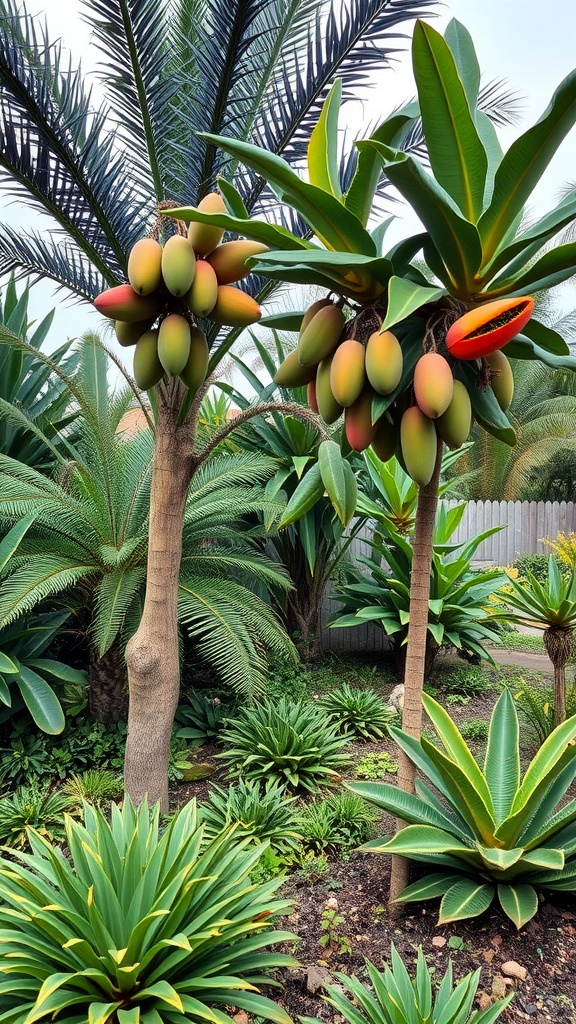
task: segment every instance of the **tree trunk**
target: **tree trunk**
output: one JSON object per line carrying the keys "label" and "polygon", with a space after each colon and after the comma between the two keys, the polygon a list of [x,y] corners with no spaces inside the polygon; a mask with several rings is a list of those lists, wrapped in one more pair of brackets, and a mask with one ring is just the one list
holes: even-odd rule
{"label": "tree trunk", "polygon": [[177,409],[161,405],[155,434],[153,471],[151,488],[149,540],[145,603],[139,628],[129,642],[126,652],[129,682],[129,713],[124,775],[125,791],[137,805],[146,795],[150,804],[160,801],[161,811],[168,812],[168,766],[171,733],[179,696],[180,678],[178,639],[178,588],[182,549],[182,536],[185,502],[192,474],[191,463],[184,450],[182,432],[176,423]]}
{"label": "tree trunk", "polygon": [[[436,463],[430,482],[419,490],[416,516],[410,591],[410,616],[406,649],[405,686],[402,729],[413,737],[420,738],[422,725],[422,693],[426,670],[427,632],[429,608],[430,582],[434,534],[438,501],[438,492],[443,444],[438,438]],[[404,857],[393,856],[391,868],[390,900],[394,900],[408,883],[409,863]],[[415,766],[403,752],[399,750],[398,784],[400,789],[409,793],[414,793]],[[398,829],[404,827],[405,822],[398,820]]]}
{"label": "tree trunk", "polygon": [[106,725],[126,721],[128,712],[128,698],[126,660],[121,645],[116,641],[100,659],[92,650],[89,665],[89,709],[91,717],[96,721]]}
{"label": "tree trunk", "polygon": [[571,652],[572,642],[572,629],[568,627],[556,626],[551,626],[544,630],[544,643],[549,657],[552,662],[554,670],[554,727],[559,725],[566,719],[566,686],[565,667]]}

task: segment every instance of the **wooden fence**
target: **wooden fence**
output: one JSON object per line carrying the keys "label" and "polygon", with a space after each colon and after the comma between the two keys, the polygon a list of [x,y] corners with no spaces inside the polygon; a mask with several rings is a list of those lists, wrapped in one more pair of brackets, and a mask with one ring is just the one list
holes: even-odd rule
{"label": "wooden fence", "polygon": [[[530,553],[546,553],[551,550],[543,543],[544,539],[554,539],[559,532],[569,533],[576,530],[576,502],[469,501],[462,520],[453,537],[454,542],[466,541],[495,526],[506,527],[485,540],[476,552],[475,561],[487,565],[507,566],[520,555]],[[322,647],[334,651],[381,650],[388,646],[383,630],[373,625],[333,629],[327,628],[326,621],[339,605],[329,590],[324,598],[322,617]],[[366,539],[370,534],[369,528],[363,528],[350,546],[350,557],[354,558],[370,552]],[[451,499],[446,503],[450,508],[459,503]]]}

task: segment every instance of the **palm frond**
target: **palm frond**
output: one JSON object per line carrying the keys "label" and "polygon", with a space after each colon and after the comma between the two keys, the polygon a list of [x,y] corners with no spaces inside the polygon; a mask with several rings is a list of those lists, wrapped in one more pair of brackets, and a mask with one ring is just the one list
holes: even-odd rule
{"label": "palm frond", "polygon": [[96,295],[111,284],[117,284],[121,276],[97,268],[94,261],[86,260],[86,253],[71,238],[61,239],[34,231],[23,233],[7,224],[0,224],[0,276],[13,273],[16,280],[24,280],[34,283],[48,279],[54,282],[57,290],[62,289],[69,290],[75,297],[91,302]]}
{"label": "palm frond", "polygon": [[36,607],[40,602],[56,595],[62,595],[75,588],[94,573],[94,565],[80,563],[60,557],[47,555],[35,558],[33,566],[26,566],[18,568],[3,582],[0,597],[0,629]]}
{"label": "palm frond", "polygon": [[94,592],[94,615],[91,625],[91,633],[98,654],[101,658],[112,645],[117,637],[123,630],[124,624],[130,608],[138,594],[142,593],[146,574],[145,563],[103,575]]}

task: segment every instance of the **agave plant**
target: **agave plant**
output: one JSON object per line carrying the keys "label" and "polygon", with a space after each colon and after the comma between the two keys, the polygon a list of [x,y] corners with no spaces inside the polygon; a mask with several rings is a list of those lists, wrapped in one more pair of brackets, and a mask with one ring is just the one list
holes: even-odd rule
{"label": "agave plant", "polygon": [[323,696],[319,704],[344,733],[348,732],[362,739],[375,741],[384,737],[387,733],[387,728],[396,715],[395,709],[388,707],[380,695],[372,690],[363,690],[344,683],[341,687],[333,690]]}
{"label": "agave plant", "polygon": [[237,837],[230,828],[204,847],[194,802],[183,807],[160,836],[158,807],[150,814],[145,800],[137,812],[127,798],[121,810],[113,804],[111,823],[96,809],[84,803],[84,824],[66,818],[66,836],[70,859],[35,832],[29,833],[32,852],[0,865],[0,962],[4,979],[0,989],[2,1018],[11,1024],[60,1018],[68,1023],[184,1024],[195,1016],[229,1024],[228,1006],[234,1006],[277,1024],[291,1024],[283,1008],[258,992],[259,983],[275,984],[267,975],[272,968],[293,963],[291,956],[263,950],[268,946],[292,938],[290,933],[269,930],[268,918],[286,909],[287,902],[273,897],[279,880],[252,886],[249,875],[265,847]]}
{"label": "agave plant", "polygon": [[409,823],[390,840],[380,838],[363,846],[363,850],[399,854],[441,869],[406,887],[397,899],[410,902],[441,897],[440,923],[476,916],[487,910],[496,894],[504,913],[520,928],[538,912],[537,890],[576,892],[576,798],[563,803],[576,774],[576,717],[569,719],[551,733],[521,777],[519,749],[519,726],[514,700],[506,689],[494,706],[483,767],[479,765],[447,712],[431,697],[423,695],[424,706],[444,750],[423,736],[419,741],[393,726],[389,730],[402,751],[411,759],[426,781],[417,781],[415,796],[384,783],[352,783],[349,789]]}
{"label": "agave plant", "polygon": [[20,850],[28,848],[30,829],[51,841],[63,841],[65,837],[64,812],[69,810],[74,801],[66,793],[55,791],[50,792],[45,785],[34,783],[20,788],[10,795],[0,798],[0,843],[5,846]]}
{"label": "agave plant", "polygon": [[301,839],[301,816],[295,808],[296,797],[287,797],[284,787],[273,783],[262,786],[259,781],[239,778],[226,790],[217,785],[211,786],[208,800],[202,804],[199,813],[207,837],[211,838],[232,825],[237,825],[240,834],[251,836],[261,843],[268,841],[272,849],[281,853],[296,849]]}

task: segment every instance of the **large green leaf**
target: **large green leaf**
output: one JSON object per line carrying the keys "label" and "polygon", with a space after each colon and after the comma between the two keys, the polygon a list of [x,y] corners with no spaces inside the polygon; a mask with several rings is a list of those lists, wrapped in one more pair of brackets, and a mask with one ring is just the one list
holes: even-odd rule
{"label": "large green leaf", "polygon": [[433,303],[446,292],[443,288],[422,286],[393,274],[388,281],[388,301],[386,315],[382,325],[382,331],[386,330],[405,319],[426,303]]}
{"label": "large green leaf", "polygon": [[516,336],[512,341],[507,344],[503,350],[504,353],[511,358],[527,360],[537,359],[542,362],[554,368],[563,368],[576,370],[576,357],[569,355],[557,355],[548,351],[537,344],[523,333]]}
{"label": "large green leaf", "polygon": [[443,753],[432,743],[423,736],[421,740],[421,746],[443,778],[445,787],[449,794],[450,801],[460,815],[474,831],[476,837],[483,840],[487,845],[491,842],[494,831],[495,825],[491,810],[491,801],[487,804],[464,768]]}
{"label": "large green leaf", "polygon": [[486,780],[466,743],[451,718],[441,705],[428,695],[424,693],[422,697],[423,706],[446,750],[448,755],[465,773],[487,809],[492,813],[493,809],[491,792]]}
{"label": "large green leaf", "polygon": [[307,152],[307,159],[310,184],[317,186],[340,200],[342,195],[339,179],[338,144],[338,118],[342,95],[342,81],[338,78],[334,83],[325,101],[319,118],[311,134]]}
{"label": "large green leaf", "polygon": [[278,524],[278,530],[295,522],[307,513],[322,497],[324,493],[324,484],[321,478],[319,467],[317,462],[307,471],[293,493],[285,509],[281,520]]}
{"label": "large green leaf", "polygon": [[305,253],[286,253],[280,252],[263,254],[246,261],[254,272],[284,280],[296,280],[291,270],[297,270],[303,284],[312,281],[311,271],[315,271],[320,275],[324,275],[328,283],[327,287],[332,287],[330,281],[334,282],[342,294],[352,295],[361,294],[369,290],[379,293],[382,289],[375,288],[375,284],[386,286],[393,273],[393,265],[387,257],[321,250],[312,250]]}
{"label": "large green leaf", "polygon": [[441,896],[458,880],[459,875],[452,872],[440,872],[429,874],[406,887],[401,893],[398,899],[403,902],[416,902]]}
{"label": "large green leaf", "polygon": [[519,929],[536,914],[538,907],[538,896],[531,885],[523,884],[508,885],[500,884],[497,889],[499,901],[505,913]]}
{"label": "large green leaf", "polygon": [[519,743],[519,731],[518,718],[510,691],[505,689],[494,707],[490,723],[487,748],[485,757],[484,772],[492,797],[497,824],[504,819],[509,812],[519,784],[520,776]]}
{"label": "large green leaf", "polygon": [[481,79],[480,69],[471,35],[462,23],[453,18],[447,25],[444,35],[444,39],[454,59],[458,75],[463,86],[471,112],[475,110],[477,103]]}
{"label": "large green leaf", "polygon": [[322,482],[336,512],[343,525],[347,526],[346,513],[346,485],[343,465],[344,463],[340,447],[337,443],[331,440],[321,441],[318,451],[318,465]]}
{"label": "large green leaf", "polygon": [[[366,149],[359,152],[357,167],[349,189],[344,199],[346,207],[358,217],[362,224],[366,225],[371,214],[374,196],[381,173],[379,155],[373,150]],[[379,126],[371,137],[376,141],[399,148],[403,137],[419,113],[417,103],[403,107]]]}
{"label": "large green leaf", "polygon": [[484,281],[490,280],[501,270],[505,268],[503,277],[514,278],[525,269],[531,258],[545,243],[551,239],[564,227],[572,222],[576,216],[576,189],[567,196],[549,213],[534,224],[508,245],[498,251],[483,276]]}
{"label": "large green leaf", "polygon": [[490,885],[462,877],[445,894],[440,905],[439,924],[443,924],[453,921],[461,920],[477,916],[485,912],[491,904],[494,894],[494,888]]}
{"label": "large green leaf", "polygon": [[528,270],[514,277],[501,277],[496,279],[487,290],[486,294],[500,297],[504,295],[519,296],[529,293],[551,288],[567,280],[576,274],[576,242],[568,242],[547,252],[536,261]]}
{"label": "large green leaf", "polygon": [[510,446],[515,446],[517,439],[516,434],[505,412],[501,409],[491,388],[484,390],[478,387],[478,372],[474,364],[461,360],[458,366],[457,375],[466,385],[470,398],[474,415],[477,420],[490,433]]}
{"label": "large green leaf", "polygon": [[195,207],[186,206],[169,209],[170,216],[188,221],[210,224],[263,243],[275,249],[288,250],[307,250],[315,247],[311,243],[294,235],[287,229],[262,221],[237,217],[222,213],[209,213],[199,210]]}
{"label": "large green leaf", "polygon": [[[576,736],[576,716],[573,716],[560,725],[556,727],[540,748],[530,764],[525,774],[521,785],[512,804],[511,813],[515,813],[525,806],[530,797],[540,783],[545,780],[560,762],[562,755],[566,753],[568,744],[572,744]],[[571,756],[576,756],[576,747],[570,750]]]}
{"label": "large green leaf", "polygon": [[442,36],[428,24],[418,20],[414,30],[412,52],[414,73],[418,90],[418,95],[427,150],[433,172],[437,181],[455,201],[467,220],[475,224],[481,215],[488,163],[486,154],[476,126],[466,92],[459,76],[454,57]]}
{"label": "large green leaf", "polygon": [[11,528],[5,535],[0,543],[0,572],[3,570],[14,554],[17,550],[26,533],[35,520],[36,514],[30,514],[22,519]]}
{"label": "large green leaf", "polygon": [[64,714],[58,698],[47,682],[28,666],[21,664],[19,674],[15,679],[23,699],[35,722],[42,731],[52,735],[61,733],[65,724]]}
{"label": "large green leaf", "polygon": [[491,203],[479,222],[479,227],[484,255],[484,263],[490,262],[516,215],[520,213],[559,145],[576,121],[576,71],[572,71],[564,80],[555,92],[550,104],[537,123],[515,141],[505,155],[495,177],[494,190]]}

